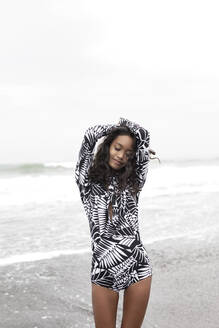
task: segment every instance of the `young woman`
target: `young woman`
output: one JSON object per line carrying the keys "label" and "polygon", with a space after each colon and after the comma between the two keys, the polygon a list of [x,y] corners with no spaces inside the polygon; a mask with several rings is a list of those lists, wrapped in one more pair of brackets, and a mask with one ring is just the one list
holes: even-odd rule
{"label": "young woman", "polygon": [[[75,177],[80,193],[81,200],[88,218],[91,237],[92,258],[91,267],[92,304],[96,328],[116,328],[116,320],[117,308],[119,297],[119,291],[124,290],[123,314],[121,328],[137,328],[141,327],[146,311],[149,298],[152,279],[152,268],[151,263],[140,237],[138,219],[138,205],[139,195],[145,183],[149,165],[150,153],[156,154],[149,147],[150,136],[148,131],[136,123],[121,117],[118,124],[95,125],[86,129],[75,170]],[[104,141],[98,147],[94,159],[94,148],[97,140],[105,135]]]}

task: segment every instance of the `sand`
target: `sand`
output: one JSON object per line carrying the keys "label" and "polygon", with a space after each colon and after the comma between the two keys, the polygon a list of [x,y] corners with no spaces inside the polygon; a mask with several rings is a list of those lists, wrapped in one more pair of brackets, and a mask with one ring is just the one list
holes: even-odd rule
{"label": "sand", "polygon": [[[91,253],[85,254],[67,255],[45,260],[21,263],[0,267],[0,284],[1,328],[53,328],[90,327],[95,328],[92,311],[90,273]],[[145,245],[153,267],[153,274],[150,298],[145,318],[142,327],[181,328],[217,328],[219,320],[219,282],[218,278],[219,262],[219,245],[218,241],[209,237],[207,240],[183,238],[167,240]],[[117,327],[120,328],[122,313],[123,292],[120,292],[117,320]]]}

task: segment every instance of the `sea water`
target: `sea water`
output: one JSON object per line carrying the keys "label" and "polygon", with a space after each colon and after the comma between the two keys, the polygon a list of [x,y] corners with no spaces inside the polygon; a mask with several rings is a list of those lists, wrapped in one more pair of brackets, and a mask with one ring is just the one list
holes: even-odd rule
{"label": "sea water", "polygon": [[[91,242],[88,221],[80,199],[78,188],[75,181],[74,171],[76,163],[72,162],[62,162],[58,163],[6,164],[0,166],[0,266],[18,262],[32,261],[54,257],[64,254],[69,254],[91,252]],[[219,230],[219,207],[218,203],[219,187],[219,159],[212,160],[180,161],[164,161],[160,163],[156,160],[150,160],[149,169],[146,182],[139,198],[139,226],[141,238],[145,245],[161,240],[168,239],[176,240],[182,236],[186,238],[211,239],[217,238]]]}

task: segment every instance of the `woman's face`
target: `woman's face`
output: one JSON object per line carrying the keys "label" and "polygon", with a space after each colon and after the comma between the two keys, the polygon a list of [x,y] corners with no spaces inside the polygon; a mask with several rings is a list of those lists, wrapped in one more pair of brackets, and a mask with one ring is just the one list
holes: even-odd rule
{"label": "woman's face", "polygon": [[114,169],[118,170],[125,166],[129,159],[129,158],[133,153],[133,139],[129,136],[125,135],[121,135],[117,137],[116,137],[112,143],[111,143],[109,151],[109,166],[113,168]]}

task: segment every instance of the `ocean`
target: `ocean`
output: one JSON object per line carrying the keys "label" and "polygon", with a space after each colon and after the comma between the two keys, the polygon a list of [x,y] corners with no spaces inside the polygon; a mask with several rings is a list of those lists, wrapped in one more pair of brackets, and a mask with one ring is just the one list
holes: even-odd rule
{"label": "ocean", "polygon": [[[75,182],[74,171],[76,163],[72,162],[51,162],[47,163],[0,164],[0,266],[19,262],[34,261],[59,256],[63,254],[71,254],[91,252],[91,242],[88,221],[80,199],[78,187]],[[216,239],[219,231],[219,225],[218,221],[219,215],[219,159],[212,160],[180,161],[163,161],[159,163],[156,159],[150,161],[147,180],[139,198],[139,226],[141,238],[146,248],[153,242],[166,239],[176,240],[181,237],[207,240]]]}

